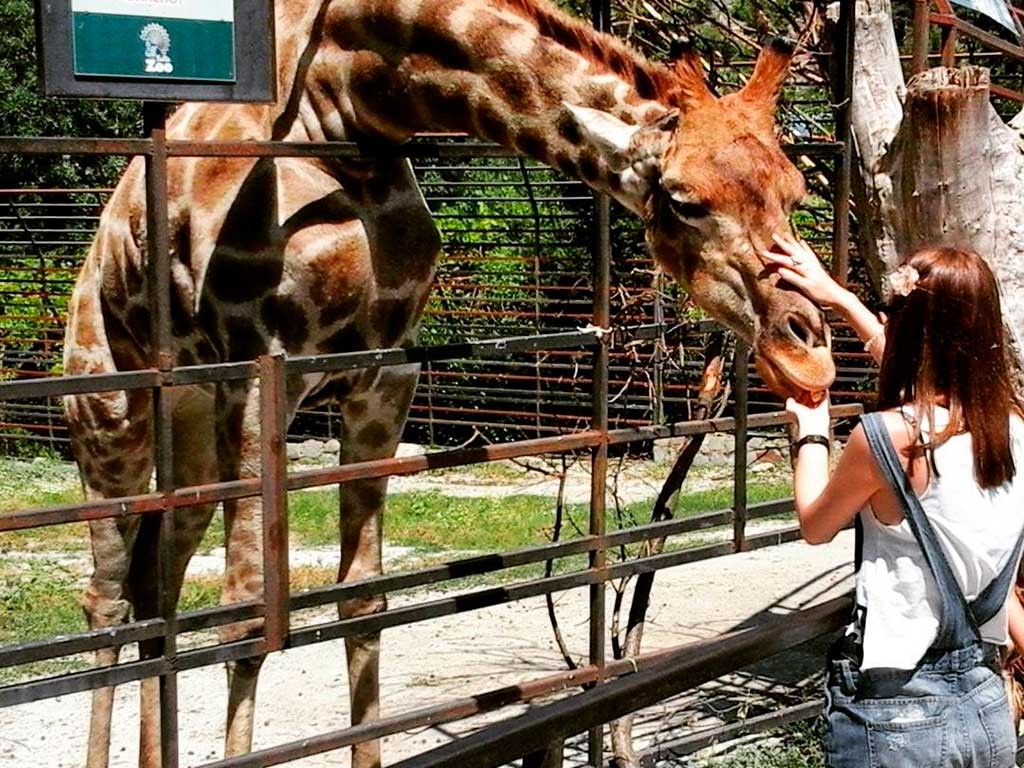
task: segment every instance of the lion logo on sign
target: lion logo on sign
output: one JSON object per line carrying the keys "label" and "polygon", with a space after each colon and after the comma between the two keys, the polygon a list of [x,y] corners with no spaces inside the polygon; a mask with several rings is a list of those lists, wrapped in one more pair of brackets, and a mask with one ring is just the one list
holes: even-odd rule
{"label": "lion logo on sign", "polygon": [[167,74],[173,72],[173,65],[169,53],[171,42],[170,36],[165,27],[156,23],[150,23],[143,27],[139,36],[145,45],[145,69],[146,73]]}

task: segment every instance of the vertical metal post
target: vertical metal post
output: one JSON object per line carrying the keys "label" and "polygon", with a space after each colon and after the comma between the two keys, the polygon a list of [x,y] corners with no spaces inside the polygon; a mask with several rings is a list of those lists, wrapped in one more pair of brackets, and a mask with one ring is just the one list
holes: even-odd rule
{"label": "vertical metal post", "polygon": [[655,346],[653,360],[652,383],[653,390],[652,395],[653,410],[652,420],[659,425],[666,422],[666,413],[664,383],[665,357],[665,325],[664,304],[662,296],[664,289],[665,279],[661,272],[657,272],[653,280],[654,293],[653,316],[654,322],[659,328],[659,336],[655,340]]}
{"label": "vertical metal post", "polygon": [[840,2],[840,14],[836,30],[836,38],[833,50],[838,63],[836,82],[840,85],[835,90],[835,130],[836,140],[842,143],[842,153],[834,160],[835,178],[834,215],[832,249],[833,253],[832,270],[833,277],[842,285],[846,284],[850,268],[849,247],[849,218],[853,156],[851,118],[852,85],[854,62],[855,2]]}
{"label": "vertical metal post", "polygon": [[522,768],[562,768],[563,764],[564,746],[564,741],[559,740],[549,745],[546,749],[523,756]]}
{"label": "vertical metal post", "polygon": [[283,649],[289,632],[289,576],[285,438],[286,434],[286,390],[284,357],[280,355],[259,357],[260,379],[261,438],[261,489],[263,516],[263,554],[266,651],[270,652]]}
{"label": "vertical metal post", "polygon": [[929,20],[930,0],[915,0],[912,24],[913,47],[912,52],[912,74],[916,74],[927,69],[927,62],[930,45],[929,36]]}
{"label": "vertical metal post", "polygon": [[[147,102],[143,104],[144,129],[151,142],[151,153],[145,158],[147,217],[147,273],[151,322],[152,365],[164,373],[174,366],[170,298],[170,265],[168,225],[166,124],[167,106],[161,103]],[[159,695],[161,768],[178,768],[178,743],[176,653],[176,623],[177,593],[174,574],[175,552],[175,511],[166,507],[161,516],[157,553],[159,611],[166,627],[159,652],[167,662],[167,670],[160,676]],[[172,401],[162,383],[153,392],[154,439],[156,486],[158,492],[167,493],[174,489]]]}
{"label": "vertical metal post", "polygon": [[[596,252],[594,261],[593,298],[593,324],[601,328],[609,328],[610,322],[610,202],[607,196],[602,195],[597,198],[596,237]],[[591,464],[590,535],[605,536],[608,456],[608,444],[603,442],[592,450]],[[609,337],[603,334],[593,356],[592,428],[607,434],[609,422],[608,415]],[[605,635],[606,631],[605,586],[603,582],[590,586],[590,624],[589,661],[603,671],[605,660]],[[589,766],[601,766],[603,759],[603,726],[591,730],[589,736]],[[590,553],[590,568],[603,569],[607,563],[604,549],[600,547]]]}
{"label": "vertical metal post", "polygon": [[[610,328],[610,278],[611,244],[610,199],[602,194],[596,198],[596,248],[593,279],[593,324],[600,328]],[[603,334],[593,356],[592,395],[592,428],[607,434],[608,429],[609,351],[610,338]],[[591,466],[590,535],[604,536],[606,531],[606,509],[608,454],[607,441],[592,450]],[[605,661],[605,637],[606,633],[605,586],[604,582],[590,586],[589,662],[599,668],[602,680]],[[603,765],[603,726],[590,729],[588,737],[588,764],[597,768]],[[595,27],[602,31],[609,31],[611,13],[610,0],[591,0],[592,20]],[[590,568],[601,569],[606,566],[606,555],[603,547],[598,547],[589,555]]]}
{"label": "vertical metal post", "polygon": [[952,27],[943,27],[941,37],[941,62],[942,66],[951,68],[956,66],[956,49],[958,38],[958,31]]}
{"label": "vertical metal post", "polygon": [[735,551],[740,552],[746,550],[747,494],[747,459],[748,425],[747,421],[749,372],[749,346],[744,340],[737,340],[735,353],[734,414],[735,419],[734,448],[733,538]]}

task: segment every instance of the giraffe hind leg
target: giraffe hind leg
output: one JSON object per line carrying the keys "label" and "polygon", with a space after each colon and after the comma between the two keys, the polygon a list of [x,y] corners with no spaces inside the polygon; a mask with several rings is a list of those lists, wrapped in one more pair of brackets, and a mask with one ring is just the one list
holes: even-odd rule
{"label": "giraffe hind leg", "polygon": [[[146,419],[125,426],[126,434],[142,435],[137,441],[124,441],[122,435],[96,430],[95,409],[103,404],[83,395],[70,409],[69,423],[86,498],[92,500],[140,494],[147,490],[151,467]],[[132,596],[128,587],[128,576],[140,519],[134,516],[125,518],[94,520],[88,525],[93,556],[93,573],[80,601],[90,629],[107,629],[125,622],[130,614]],[[87,768],[108,768],[114,688],[109,686],[93,691],[86,762]],[[98,650],[94,661],[98,667],[110,666],[118,662],[120,647],[112,647]]]}

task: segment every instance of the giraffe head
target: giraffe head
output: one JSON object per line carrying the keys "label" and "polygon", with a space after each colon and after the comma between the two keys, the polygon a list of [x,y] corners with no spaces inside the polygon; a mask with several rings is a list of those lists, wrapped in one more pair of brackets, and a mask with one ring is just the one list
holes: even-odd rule
{"label": "giraffe head", "polygon": [[836,375],[829,348],[829,332],[819,308],[766,267],[758,253],[773,247],[772,233],[791,233],[790,213],[806,194],[802,175],[779,148],[773,116],[779,90],[788,70],[793,48],[785,41],[774,40],[765,45],[747,84],[741,90],[717,99],[707,87],[698,55],[687,51],[674,65],[675,86],[668,109],[647,124],[631,125],[604,111],[567,105],[587,142],[620,177],[619,199],[643,217],[649,249],[660,268],[687,286],[693,299],[704,310],[752,344],[763,379],[777,394],[799,396],[825,390]]}

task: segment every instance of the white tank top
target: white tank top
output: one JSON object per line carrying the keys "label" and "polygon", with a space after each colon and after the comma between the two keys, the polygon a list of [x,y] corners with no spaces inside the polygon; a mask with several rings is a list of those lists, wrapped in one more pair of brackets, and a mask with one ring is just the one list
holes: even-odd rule
{"label": "white tank top", "polygon": [[[934,451],[936,470],[919,499],[967,601],[971,603],[1009,561],[1024,521],[1024,423],[1017,416],[1011,418],[1011,441],[1017,472],[1012,481],[996,489],[981,489],[975,481],[971,434],[955,435]],[[856,585],[857,603],[865,608],[862,669],[877,668],[914,669],[936,638],[941,605],[936,584],[907,520],[893,526],[879,522],[868,505],[859,513],[863,524],[863,558]],[[979,628],[984,641],[1004,645],[1008,642],[1006,607]],[[940,432],[948,422],[948,411],[936,407],[936,426]],[[928,435],[927,424],[921,430]]]}

